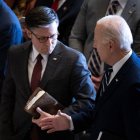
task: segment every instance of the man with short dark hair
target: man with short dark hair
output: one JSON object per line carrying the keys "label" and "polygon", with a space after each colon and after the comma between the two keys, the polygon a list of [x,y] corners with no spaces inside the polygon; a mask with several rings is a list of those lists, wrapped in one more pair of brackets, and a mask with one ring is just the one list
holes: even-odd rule
{"label": "man with short dark hair", "polygon": [[[34,140],[31,134],[33,133],[33,128],[36,128],[36,133],[39,140],[66,140],[74,140],[74,136],[73,132],[69,128],[65,131],[48,134],[46,130],[42,130],[38,127],[32,123],[32,118],[29,114],[24,111],[24,107],[27,101],[34,90],[35,84],[31,84],[37,81],[35,79],[33,82],[33,73],[39,58],[41,63],[41,69],[40,80],[36,84],[51,95],[62,104],[65,108],[61,111],[66,114],[70,116],[70,119],[77,121],[82,119],[82,120],[90,117],[90,113],[94,106],[95,92],[86,63],[85,57],[80,53],[66,46],[57,40],[58,34],[58,30],[59,21],[56,13],[52,9],[45,7],[38,7],[31,10],[25,19],[27,29],[27,33],[31,41],[25,43],[17,47],[10,49],[8,56],[8,69],[2,92],[2,100],[0,116],[0,140]],[[39,78],[38,73],[40,72],[36,72],[36,78]],[[73,124],[68,124],[71,126]]]}

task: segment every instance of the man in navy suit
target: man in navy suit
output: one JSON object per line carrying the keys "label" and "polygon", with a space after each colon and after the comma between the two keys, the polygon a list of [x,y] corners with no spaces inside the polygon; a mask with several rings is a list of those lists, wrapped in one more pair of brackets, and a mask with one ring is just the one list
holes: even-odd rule
{"label": "man in navy suit", "polygon": [[[42,56],[41,65],[42,63],[41,79],[38,85],[40,87],[51,95],[57,100],[65,107],[62,112],[67,114],[72,117],[70,118],[76,121],[81,120],[88,119],[94,106],[95,92],[86,63],[86,60],[82,53],[79,52],[68,47],[59,41],[57,40],[58,34],[58,29],[59,21],[57,16],[55,12],[51,8],[45,7],[36,7],[30,11],[30,13],[26,16],[25,20],[27,27],[27,33],[32,42],[26,42],[18,47],[13,47],[9,50],[7,67],[8,65],[7,73],[2,90],[2,99],[0,117],[0,140],[30,140],[31,132],[33,124],[31,115],[24,111],[24,107],[27,101],[32,93],[31,89],[32,73],[37,61],[36,57],[40,54]],[[38,133],[39,140],[74,140],[74,135],[69,129],[58,133],[49,134],[37,127],[36,129]],[[38,73],[35,74],[38,75]]]}
{"label": "man in navy suit", "polygon": [[16,44],[20,44],[22,40],[22,30],[18,19],[14,13],[7,5],[3,0],[0,0],[0,22],[1,20],[0,27],[0,90],[1,88],[4,77],[4,72],[7,55],[7,52],[10,46]]}
{"label": "man in navy suit", "polygon": [[133,42],[132,34],[128,25],[122,17],[113,15],[115,16],[107,16],[99,20],[96,25],[95,30],[94,43],[94,47],[97,51],[102,61],[108,65],[112,66],[113,70],[107,87],[103,93],[102,91],[102,96],[100,95],[102,86],[101,85],[98,94],[97,92],[96,104],[95,108],[96,112],[94,117],[92,129],[91,130],[92,134],[90,140],[97,140],[97,136],[101,140],[138,140],[140,137],[139,135],[140,131],[140,60],[138,56],[132,51],[131,46]]}
{"label": "man in navy suit", "polygon": [[[108,85],[101,95],[101,85],[97,95],[95,106],[93,110],[93,114],[91,123],[92,125],[90,130],[91,134],[88,138],[88,140],[139,140],[140,138],[139,133],[140,135],[140,60],[138,56],[132,51],[131,46],[133,42],[132,34],[128,25],[122,17],[114,15],[115,16],[107,16],[103,18],[98,21],[95,28],[94,45],[95,48],[99,54],[102,61],[111,66],[112,66],[113,70],[110,77]],[[46,114],[39,109],[38,110],[42,115],[46,115],[46,119],[43,119],[38,122],[34,122],[39,124],[42,129],[49,128],[51,132],[59,131],[68,128],[68,123],[62,125],[60,122],[67,120],[70,120],[66,114],[62,114],[61,112],[54,117],[51,117],[47,114]],[[73,130],[77,131],[79,129],[89,120],[85,120],[73,121]]]}

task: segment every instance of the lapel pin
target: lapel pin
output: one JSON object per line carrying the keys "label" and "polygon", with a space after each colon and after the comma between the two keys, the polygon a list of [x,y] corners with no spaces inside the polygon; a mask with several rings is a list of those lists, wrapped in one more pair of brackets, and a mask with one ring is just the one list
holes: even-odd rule
{"label": "lapel pin", "polygon": [[67,9],[66,5],[63,9],[65,12]]}
{"label": "lapel pin", "polygon": [[129,14],[132,14],[132,10],[129,10]]}
{"label": "lapel pin", "polygon": [[57,59],[58,58],[54,58],[52,59],[56,61]]}
{"label": "lapel pin", "polygon": [[117,82],[120,80],[116,79],[114,80]]}

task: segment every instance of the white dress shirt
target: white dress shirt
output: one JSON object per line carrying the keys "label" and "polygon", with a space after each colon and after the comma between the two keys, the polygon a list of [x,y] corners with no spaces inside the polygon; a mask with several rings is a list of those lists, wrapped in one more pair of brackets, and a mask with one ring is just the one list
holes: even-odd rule
{"label": "white dress shirt", "polygon": [[112,68],[113,68],[113,72],[111,74],[109,84],[115,76],[124,64],[130,57],[132,54],[132,50],[120,60],[116,63],[114,64]]}

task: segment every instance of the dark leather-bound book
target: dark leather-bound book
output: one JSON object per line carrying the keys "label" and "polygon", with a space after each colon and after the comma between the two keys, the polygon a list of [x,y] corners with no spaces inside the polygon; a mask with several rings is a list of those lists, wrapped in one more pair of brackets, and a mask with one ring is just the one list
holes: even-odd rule
{"label": "dark leather-bound book", "polygon": [[60,108],[60,110],[64,108],[64,106],[55,99],[55,98],[45,91],[38,87],[33,93],[30,97],[26,104],[25,108],[24,108],[26,112],[27,112],[33,116],[35,118],[39,118],[39,114],[36,110],[37,107],[39,107],[44,111],[53,115],[57,114],[57,112]]}

